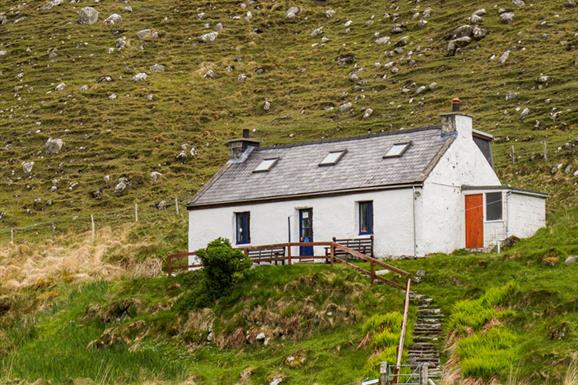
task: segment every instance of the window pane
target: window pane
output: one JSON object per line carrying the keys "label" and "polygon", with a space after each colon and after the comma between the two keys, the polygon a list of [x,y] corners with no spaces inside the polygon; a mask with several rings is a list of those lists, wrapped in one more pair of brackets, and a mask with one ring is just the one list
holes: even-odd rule
{"label": "window pane", "polygon": [[320,164],[321,165],[332,165],[337,164],[343,155],[344,155],[345,151],[334,151],[336,152],[331,152],[324,158]]}
{"label": "window pane", "polygon": [[409,145],[409,143],[397,143],[399,144],[394,144],[387,152],[385,156],[386,157],[397,157],[402,155]]}
{"label": "window pane", "polygon": [[502,220],[502,192],[493,192],[491,193],[486,193],[486,220],[490,221],[495,220]]}
{"label": "window pane", "polygon": [[266,159],[261,162],[255,169],[254,172],[261,172],[268,171],[275,165],[278,160],[278,158],[274,158],[276,159]]}
{"label": "window pane", "polygon": [[242,213],[236,213],[236,244],[246,244],[250,243],[250,212],[244,212]]}
{"label": "window pane", "polygon": [[373,204],[372,200],[367,202],[359,202],[359,234],[373,234]]}

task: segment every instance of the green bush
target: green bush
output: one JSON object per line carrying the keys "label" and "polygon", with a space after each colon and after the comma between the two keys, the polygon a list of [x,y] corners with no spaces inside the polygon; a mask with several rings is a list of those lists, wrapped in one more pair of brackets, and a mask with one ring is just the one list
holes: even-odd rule
{"label": "green bush", "polygon": [[485,332],[479,332],[467,337],[461,339],[458,344],[457,351],[460,358],[460,368],[464,376],[469,377],[481,377],[488,378],[497,375],[506,376],[510,368],[514,363],[518,355],[515,348],[518,339],[517,336],[508,329],[504,327],[495,327]]}
{"label": "green bush", "polygon": [[209,299],[216,299],[222,296],[230,293],[234,282],[235,275],[251,267],[251,261],[240,250],[233,248],[228,240],[223,238],[219,238],[208,244],[207,248],[198,250],[197,255],[201,260],[204,267],[203,271],[205,279],[205,288]]}

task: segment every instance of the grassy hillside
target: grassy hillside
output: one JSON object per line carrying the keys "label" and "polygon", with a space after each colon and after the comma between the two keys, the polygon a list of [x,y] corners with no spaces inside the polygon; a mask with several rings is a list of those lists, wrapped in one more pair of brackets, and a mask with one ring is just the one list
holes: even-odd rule
{"label": "grassy hillside", "polygon": [[[240,276],[232,293],[200,309],[196,300],[202,287],[199,271],[170,278],[160,275],[154,256],[166,248],[175,227],[165,227],[151,235],[143,224],[112,233],[100,232],[96,246],[91,240],[59,241],[56,246],[11,246],[0,250],[0,384],[20,379],[29,384],[41,378],[54,384],[81,383],[118,384],[146,382],[196,384],[260,384],[281,377],[286,384],[348,384],[375,375],[378,362],[393,359],[401,315],[402,297],[399,291],[385,287],[368,285],[367,279],[342,266],[325,264],[257,267]],[[578,264],[565,265],[565,257],[578,254],[576,213],[569,212],[530,239],[522,241],[499,254],[468,254],[463,252],[395,263],[422,278],[413,286],[415,291],[430,296],[445,314],[444,367],[446,384],[515,384],[513,377],[525,384],[577,385],[575,379],[562,382],[575,359],[578,318],[576,279]]]}
{"label": "grassy hillside", "polygon": [[[79,3],[65,2],[46,11],[45,1],[0,1],[0,204],[2,236],[6,240],[8,228],[50,222],[42,231],[70,228],[88,229],[90,213],[106,223],[130,221],[135,200],[155,218],[159,211],[151,206],[163,200],[172,205],[176,196],[183,204],[218,168],[227,157],[224,142],[249,127],[265,145],[437,124],[438,113],[448,110],[450,97],[459,96],[464,100],[464,111],[476,117],[476,127],[496,135],[496,163],[503,182],[551,192],[550,210],[576,205],[576,137],[578,125],[576,8],[564,7],[565,1],[528,1],[522,9],[505,0],[468,1],[446,0],[375,2],[359,1],[262,1],[258,2],[150,1]],[[461,25],[480,7],[487,11],[480,24],[489,34],[458,51],[455,56],[447,56],[447,34]],[[77,12],[91,4],[101,13],[97,24],[77,25]],[[63,139],[64,145],[59,154],[48,154],[44,145],[49,138]],[[513,24],[501,24],[498,9],[503,7],[514,11]],[[158,38],[141,40],[136,32],[149,28],[158,33]],[[122,15],[122,24],[108,25],[103,21],[114,12]],[[200,42],[200,35],[220,29],[215,42]],[[335,60],[341,55],[354,55],[354,63],[341,65]],[[120,177],[127,177],[125,191],[114,193]],[[296,18],[286,18],[289,6],[301,7]],[[391,36],[391,44],[380,45],[375,42],[377,36]],[[22,162],[35,162],[30,175],[23,171]],[[437,83],[435,89],[417,94],[418,87]],[[407,35],[407,44],[394,52],[395,43]],[[497,60],[507,50],[512,51],[503,66]],[[516,163],[512,165],[508,153],[515,144]],[[542,159],[543,140],[547,140],[548,160]],[[165,72],[152,72],[153,64],[164,64]],[[339,112],[340,104],[353,103],[350,111]],[[134,75],[147,72],[147,80],[133,81]],[[405,26],[404,33],[391,33],[396,24]],[[155,184],[149,174],[154,171],[163,174]],[[362,118],[367,107],[375,111],[368,119]],[[524,108],[530,108],[525,120],[519,119]]]}

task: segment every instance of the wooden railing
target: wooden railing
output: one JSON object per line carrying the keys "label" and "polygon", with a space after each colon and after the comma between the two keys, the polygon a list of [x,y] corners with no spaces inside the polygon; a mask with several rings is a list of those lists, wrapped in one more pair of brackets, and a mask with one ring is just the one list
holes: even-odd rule
{"label": "wooden railing", "polygon": [[[407,330],[411,284],[411,277],[410,273],[378,259],[336,242],[288,242],[274,244],[240,247],[241,251],[255,263],[267,262],[271,263],[281,262],[290,265],[295,261],[310,261],[321,260],[331,264],[340,263],[369,277],[372,284],[378,281],[404,291],[404,307],[400,338],[397,353],[396,368],[394,380],[398,379],[402,362],[404,344]],[[175,253],[167,256],[167,272],[171,277],[176,271],[202,268],[202,264],[188,264],[188,257],[197,255],[195,251]],[[321,247],[328,248],[329,253],[322,256],[293,256],[292,247]],[[376,273],[376,265],[404,279],[404,284],[383,277]],[[341,257],[343,253],[349,254],[356,259],[369,263],[370,269],[368,270]],[[262,251],[284,249],[281,257],[276,252],[264,257]],[[175,261],[186,259],[186,264],[176,264]],[[340,251],[340,257],[336,256],[336,251]]]}

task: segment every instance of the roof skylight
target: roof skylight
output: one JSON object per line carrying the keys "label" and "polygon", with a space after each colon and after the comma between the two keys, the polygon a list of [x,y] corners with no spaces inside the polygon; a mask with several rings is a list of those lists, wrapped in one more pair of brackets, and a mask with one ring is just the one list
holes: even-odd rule
{"label": "roof skylight", "polygon": [[412,142],[407,142],[403,143],[397,143],[390,147],[387,152],[383,157],[384,158],[401,157],[409,147],[411,143]]}
{"label": "roof skylight", "polygon": [[275,165],[278,162],[279,158],[269,158],[262,160],[262,161],[255,169],[253,172],[267,172],[271,170]]}
{"label": "roof skylight", "polygon": [[338,151],[333,151],[329,152],[319,165],[320,166],[329,166],[337,164],[345,154],[347,150],[340,150]]}

